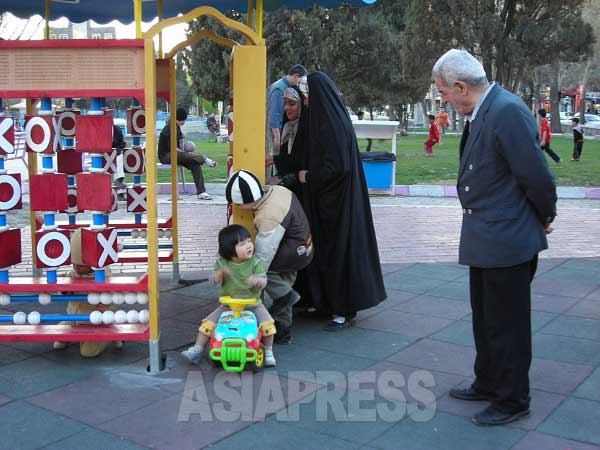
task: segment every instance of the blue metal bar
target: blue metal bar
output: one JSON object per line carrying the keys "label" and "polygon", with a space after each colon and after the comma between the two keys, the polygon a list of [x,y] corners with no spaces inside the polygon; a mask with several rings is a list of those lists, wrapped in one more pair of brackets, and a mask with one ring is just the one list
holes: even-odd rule
{"label": "blue metal bar", "polygon": [[73,138],[63,138],[64,146],[67,147],[73,147],[75,144],[75,142]]}
{"label": "blue metal bar", "polygon": [[105,270],[103,269],[95,269],[94,272],[94,281],[97,282],[105,282]]}
{"label": "blue metal bar", "polygon": [[55,224],[55,215],[52,213],[48,213],[50,214],[44,214],[44,225],[47,226],[54,226]]}
{"label": "blue metal bar", "polygon": [[0,98],[0,111],[2,111],[3,107],[2,98]]}
{"label": "blue metal bar", "polygon": [[108,225],[109,221],[109,214],[105,214],[104,217],[104,224],[107,225]]}
{"label": "blue metal bar", "polygon": [[4,213],[0,213],[0,227],[3,227],[7,225],[7,221],[6,214]]}
{"label": "blue metal bar", "polygon": [[103,169],[104,165],[104,158],[101,156],[97,155],[93,155],[91,158],[91,167],[95,169]]}
{"label": "blue metal bar", "polygon": [[[55,295],[51,295],[51,302],[56,302],[79,301],[83,301],[87,302],[88,298],[87,294],[73,294],[71,295],[57,294]],[[39,302],[39,295],[35,294],[30,295],[10,295],[10,302]]]}
{"label": "blue metal bar", "polygon": [[9,281],[9,271],[7,270],[0,270],[0,283],[8,283]]}
{"label": "blue metal bar", "polygon": [[134,175],[134,176],[133,180],[134,184],[141,184],[141,178],[143,178],[139,175]]}
{"label": "blue metal bar", "polygon": [[138,147],[141,146],[141,137],[137,136],[133,136],[132,140],[132,144],[134,147]]}
{"label": "blue metal bar", "polygon": [[3,156],[1,159],[0,157],[0,170],[5,170],[5,161]]}
{"label": "blue metal bar", "polygon": [[104,214],[99,213],[95,213],[93,214],[92,215],[93,225],[98,226],[106,225],[105,224]]}
{"label": "blue metal bar", "polygon": [[[144,244],[127,244],[123,246],[124,251],[125,250],[145,250],[149,247],[148,246]],[[160,249],[170,249],[172,248],[172,244],[159,244],[158,247]]]}
{"label": "blue metal bar", "polygon": [[101,111],[102,105],[102,100],[103,99],[95,97],[97,98],[92,98],[92,102],[91,106],[90,111]]}
{"label": "blue metal bar", "polygon": [[52,169],[53,167],[53,157],[51,156],[43,156],[42,159],[42,168],[45,169]]}
{"label": "blue metal bar", "polygon": [[52,105],[51,100],[50,98],[42,98],[41,101],[41,105],[40,110],[49,111],[53,110],[52,109]]}
{"label": "blue metal bar", "polygon": [[67,179],[68,186],[74,186],[75,184],[75,176],[71,175],[69,175],[68,174]]}
{"label": "blue metal bar", "polygon": [[[47,322],[73,321],[90,321],[90,314],[45,314],[40,316],[40,323]],[[0,318],[0,323],[13,323],[13,315],[2,315]]]}
{"label": "blue metal bar", "polygon": [[142,213],[135,213],[134,215],[134,219],[136,224],[141,224],[142,222]]}
{"label": "blue metal bar", "polygon": [[65,107],[68,108],[72,108],[73,106],[73,99],[71,98],[65,98]]}
{"label": "blue metal bar", "polygon": [[132,105],[133,107],[137,107],[141,105],[140,104],[138,100],[134,98],[132,100]]}
{"label": "blue metal bar", "polygon": [[118,233],[117,231],[117,236],[131,236],[131,232],[129,231],[119,231]]}
{"label": "blue metal bar", "polygon": [[69,214],[68,219],[70,225],[72,225],[76,224],[76,215],[74,214]]}
{"label": "blue metal bar", "polygon": [[50,283],[54,284],[57,283],[57,271],[55,270],[48,270],[47,273],[47,281],[50,285]]}

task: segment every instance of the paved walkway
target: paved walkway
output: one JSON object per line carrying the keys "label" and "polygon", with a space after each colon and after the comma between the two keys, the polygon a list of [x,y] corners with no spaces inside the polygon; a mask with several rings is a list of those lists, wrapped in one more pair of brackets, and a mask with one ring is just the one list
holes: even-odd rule
{"label": "paved walkway", "polygon": [[[491,429],[474,426],[468,418],[488,404],[463,402],[448,398],[450,387],[467,385],[472,379],[473,349],[466,269],[454,264],[461,216],[453,199],[377,199],[372,200],[388,298],[383,304],[359,314],[356,326],[335,334],[322,331],[323,320],[297,318],[294,325],[294,344],[275,348],[278,366],[257,374],[229,375],[204,362],[199,366],[188,366],[177,352],[193,341],[199,321],[213,308],[217,291],[206,282],[180,288],[163,279],[161,299],[161,343],[166,355],[166,370],[158,376],[147,375],[147,345],[129,342],[122,350],[110,349],[97,359],[82,360],[75,345],[63,351],[53,351],[50,344],[0,344],[0,449],[197,449],[206,447],[228,449],[263,448],[285,449],[364,448],[427,450],[600,450],[600,217],[600,202],[562,201],[550,252],[544,252],[533,288],[533,317],[532,416],[513,425]],[[223,204],[182,202],[183,268],[198,271],[210,267],[216,250],[214,236],[225,220]],[[0,314],[14,313],[18,306],[8,305]]]}

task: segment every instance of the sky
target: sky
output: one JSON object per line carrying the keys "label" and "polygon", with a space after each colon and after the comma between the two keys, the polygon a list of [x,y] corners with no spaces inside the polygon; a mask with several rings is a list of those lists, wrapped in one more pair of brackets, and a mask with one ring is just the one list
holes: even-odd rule
{"label": "sky", "polygon": [[[7,39],[15,39],[21,32],[25,26],[25,29],[20,39],[43,39],[44,33],[44,25],[43,18],[37,15],[32,17],[29,21],[18,18],[9,13],[0,30],[0,37]],[[180,42],[186,39],[185,32],[188,26],[181,24],[169,28],[167,32],[163,33],[163,51],[167,52]],[[92,25],[97,26],[102,26],[115,27],[117,39],[135,38],[135,23],[124,25],[117,21],[113,21],[104,25],[97,25],[92,20]],[[68,23],[68,19],[65,18],[54,21],[50,21],[50,27],[67,27]],[[149,29],[152,25],[156,23],[156,18],[154,22],[142,24],[142,31]]]}

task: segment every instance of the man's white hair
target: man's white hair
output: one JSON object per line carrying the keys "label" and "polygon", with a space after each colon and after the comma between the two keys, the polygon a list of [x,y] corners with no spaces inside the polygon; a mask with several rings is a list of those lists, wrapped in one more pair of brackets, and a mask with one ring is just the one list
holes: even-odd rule
{"label": "man's white hair", "polygon": [[479,86],[486,85],[488,82],[485,71],[482,65],[478,60],[465,50],[455,49],[451,49],[441,56],[435,64],[432,70],[432,76],[434,80],[437,79],[441,80],[445,85],[449,87],[453,86],[456,81],[461,81],[470,86]]}

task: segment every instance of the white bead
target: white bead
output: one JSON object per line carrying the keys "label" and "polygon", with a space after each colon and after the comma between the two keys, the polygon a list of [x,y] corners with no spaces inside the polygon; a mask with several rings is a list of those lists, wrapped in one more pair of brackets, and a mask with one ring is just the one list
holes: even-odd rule
{"label": "white bead", "polygon": [[113,311],[104,311],[102,314],[102,323],[104,323],[106,325],[110,325],[114,322],[115,318],[115,315]]}
{"label": "white bead", "polygon": [[133,229],[131,232],[131,237],[133,238],[137,238],[139,235],[139,231],[137,229]]}
{"label": "white bead", "polygon": [[100,302],[105,305],[110,305],[112,302],[112,294],[108,292],[102,292],[100,295]]}
{"label": "white bead", "polygon": [[47,305],[51,303],[51,297],[49,294],[45,293],[40,293],[38,296],[38,300],[41,305]]}
{"label": "white bead", "polygon": [[22,325],[26,323],[27,319],[27,315],[23,312],[21,312],[19,311],[13,315],[13,320],[14,324],[18,325]]}
{"label": "white bead", "polygon": [[117,247],[118,252],[122,252],[124,249],[124,244],[120,243],[119,244],[118,242]]}
{"label": "white bead", "polygon": [[149,319],[149,311],[145,309],[139,312],[138,317],[140,323],[148,323]]}
{"label": "white bead", "polygon": [[170,238],[172,237],[172,231],[171,229],[167,229],[166,231],[165,229],[165,237]]}
{"label": "white bead", "polygon": [[140,229],[140,235],[142,238],[146,238],[147,236],[147,231],[146,229],[142,229],[141,231]]}
{"label": "white bead", "polygon": [[0,305],[5,306],[10,304],[10,295],[4,293],[0,293]]}
{"label": "white bead", "polygon": [[119,292],[113,292],[112,295],[112,300],[113,304],[118,305],[122,304],[124,302],[123,293]]}
{"label": "white bead", "polygon": [[164,237],[163,229],[158,229],[157,236],[160,238]]}
{"label": "white bead", "polygon": [[90,315],[90,322],[95,325],[99,325],[102,324],[102,312],[98,311],[92,311]]}
{"label": "white bead", "polygon": [[127,292],[123,294],[125,303],[129,305],[132,305],[136,303],[137,299],[136,293],[131,292]]}
{"label": "white bead", "polygon": [[133,324],[138,323],[139,319],[138,312],[135,310],[131,310],[127,312],[127,322],[131,324]]}
{"label": "white bead", "polygon": [[29,324],[36,325],[40,324],[40,318],[41,320],[40,313],[36,311],[30,312],[27,318]]}
{"label": "white bead", "polygon": [[114,322],[117,324],[122,324],[127,323],[127,314],[125,311],[121,310],[120,310],[116,312],[114,316]]}
{"label": "white bead", "polygon": [[88,303],[92,305],[96,305],[99,304],[100,300],[100,294],[95,292],[91,292],[89,293],[88,294]]}
{"label": "white bead", "polygon": [[148,302],[148,297],[146,293],[142,292],[138,292],[137,295],[137,303],[142,304],[147,304]]}

